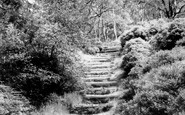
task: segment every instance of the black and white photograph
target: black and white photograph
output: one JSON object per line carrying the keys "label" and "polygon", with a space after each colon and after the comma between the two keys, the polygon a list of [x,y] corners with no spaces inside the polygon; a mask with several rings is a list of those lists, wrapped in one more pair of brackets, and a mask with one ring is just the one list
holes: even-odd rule
{"label": "black and white photograph", "polygon": [[0,115],[185,115],[185,0],[0,0]]}

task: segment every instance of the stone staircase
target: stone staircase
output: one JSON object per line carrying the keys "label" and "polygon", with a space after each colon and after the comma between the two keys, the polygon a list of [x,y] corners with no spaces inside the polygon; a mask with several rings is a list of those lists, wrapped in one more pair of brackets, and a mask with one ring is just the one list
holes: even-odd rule
{"label": "stone staircase", "polygon": [[88,86],[87,90],[83,91],[83,97],[84,103],[75,106],[71,112],[71,114],[80,115],[95,115],[93,114],[102,115],[112,115],[114,114],[110,112],[115,108],[117,103],[116,99],[122,94],[122,91],[118,88],[118,84],[116,80],[110,80],[111,74],[112,76],[113,71],[112,67],[114,66],[114,58],[118,55],[120,47],[120,45],[105,47],[108,45],[106,45],[101,52],[91,58],[85,65],[87,69],[85,73],[87,75],[83,78],[82,78],[87,85]]}

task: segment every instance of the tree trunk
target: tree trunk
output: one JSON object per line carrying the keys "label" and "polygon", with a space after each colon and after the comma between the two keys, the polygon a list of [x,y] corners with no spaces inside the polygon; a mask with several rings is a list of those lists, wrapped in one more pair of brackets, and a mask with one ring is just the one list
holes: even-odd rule
{"label": "tree trunk", "polygon": [[105,31],[105,27],[103,18],[101,18],[102,24],[102,33],[105,40],[107,40],[106,34]]}
{"label": "tree trunk", "polygon": [[101,33],[100,35],[101,32],[100,25],[101,20],[100,22],[100,17],[98,20],[98,37],[100,41],[101,37]]}
{"label": "tree trunk", "polygon": [[115,17],[115,13],[113,8],[113,12],[114,18],[113,17],[114,25],[114,30],[116,41],[117,39],[117,33],[116,26]]}

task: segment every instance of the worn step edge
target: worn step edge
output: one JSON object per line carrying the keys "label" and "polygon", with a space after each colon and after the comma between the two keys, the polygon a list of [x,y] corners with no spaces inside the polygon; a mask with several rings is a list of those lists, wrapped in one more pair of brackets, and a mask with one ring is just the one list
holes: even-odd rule
{"label": "worn step edge", "polygon": [[98,80],[107,80],[111,78],[107,76],[108,77],[91,77],[87,78],[83,78],[81,79],[85,81]]}
{"label": "worn step edge", "polygon": [[86,93],[85,98],[96,98],[94,99],[101,98],[113,98],[118,97],[124,92],[118,91],[110,94],[104,95],[93,95],[87,94]]}
{"label": "worn step edge", "polygon": [[102,87],[115,86],[117,85],[117,81],[109,81],[107,82],[86,82],[87,85],[90,85],[94,87]]}

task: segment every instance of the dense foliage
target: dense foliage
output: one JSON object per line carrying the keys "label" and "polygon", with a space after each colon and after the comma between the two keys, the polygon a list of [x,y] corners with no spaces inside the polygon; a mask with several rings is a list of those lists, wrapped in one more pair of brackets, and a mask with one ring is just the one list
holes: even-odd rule
{"label": "dense foliage", "polygon": [[[49,8],[51,7],[46,7],[45,10],[41,7],[32,5],[25,1],[26,3],[22,1],[15,0],[13,1],[1,1],[2,5],[2,8],[6,9],[2,15],[0,26],[1,26],[1,31],[0,60],[0,80],[2,84],[7,85],[12,87],[18,91],[28,99],[33,106],[39,107],[43,103],[44,103],[49,99],[47,98],[51,93],[55,93],[59,95],[63,95],[64,93],[71,92],[75,91],[81,88],[79,76],[83,76],[82,71],[78,68],[81,68],[78,62],[75,49],[79,45],[74,41],[70,41],[71,39],[61,28],[59,23],[49,19]],[[41,4],[44,5],[45,3]]]}
{"label": "dense foliage", "polygon": [[[150,26],[149,30],[147,28],[148,39],[145,41],[136,37],[131,37],[133,38],[127,40],[123,38],[125,42],[123,54],[124,54],[123,58],[122,67],[126,74],[123,77],[123,82],[122,87],[127,89],[128,87],[132,93],[126,95],[126,96],[122,97],[125,101],[121,101],[120,106],[116,109],[123,114],[128,115],[158,115],[156,114],[165,115],[174,115],[182,113],[183,115],[185,102],[184,95],[185,85],[184,70],[184,51],[185,51],[183,43],[184,35],[184,19],[178,19],[178,22],[175,20],[171,22],[165,22],[166,26],[162,28],[159,22],[155,27]],[[150,34],[151,27],[155,29],[155,34]],[[135,42],[139,40],[144,42]]]}

